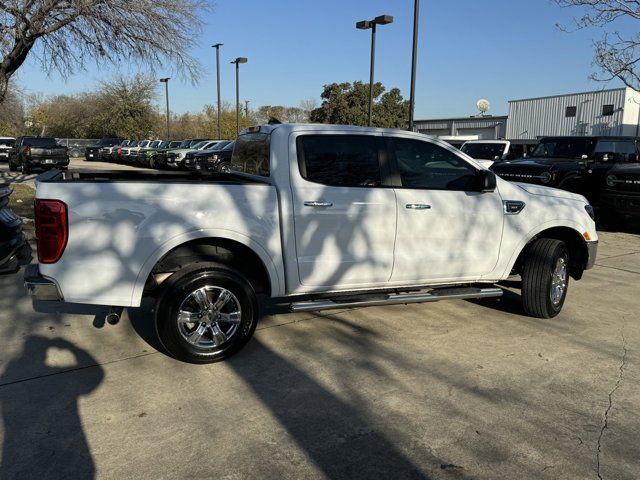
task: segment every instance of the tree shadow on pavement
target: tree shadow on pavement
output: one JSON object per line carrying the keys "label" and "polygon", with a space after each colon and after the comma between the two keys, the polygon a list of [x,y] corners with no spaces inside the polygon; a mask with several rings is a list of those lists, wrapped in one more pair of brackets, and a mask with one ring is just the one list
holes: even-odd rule
{"label": "tree shadow on pavement", "polygon": [[[390,438],[383,423],[379,424],[364,414],[365,409],[350,403],[322,385],[289,360],[266,345],[258,338],[254,337],[243,353],[227,361],[233,370],[249,386],[256,396],[269,410],[301,449],[327,478],[368,479],[372,478],[421,479],[431,478],[422,467],[416,464],[406,455],[397,439]],[[443,465],[442,461],[434,456],[427,450],[423,450],[422,464]],[[354,367],[344,366],[348,370]],[[464,478],[463,474],[455,478]]]}
{"label": "tree shadow on pavement", "polygon": [[[88,394],[98,387],[104,376],[103,370],[90,354],[62,338],[51,339],[35,335],[26,338],[21,355],[11,360],[0,380],[0,406],[2,410],[3,430],[2,461],[0,465],[0,478],[92,479],[95,475],[95,466],[82,424],[78,403],[80,396]],[[24,363],[35,365],[40,375],[34,378],[24,377]],[[61,358],[66,365],[50,366],[47,361],[50,352],[59,362]],[[74,366],[68,365],[71,358]]]}

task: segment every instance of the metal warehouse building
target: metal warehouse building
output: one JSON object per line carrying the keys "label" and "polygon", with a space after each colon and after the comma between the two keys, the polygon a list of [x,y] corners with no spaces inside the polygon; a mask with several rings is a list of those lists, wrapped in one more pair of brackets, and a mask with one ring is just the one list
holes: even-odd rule
{"label": "metal warehouse building", "polygon": [[639,132],[640,116],[640,93],[630,88],[614,89],[510,101],[506,138],[512,140],[534,140],[543,136],[579,136],[598,135],[637,136]]}
{"label": "metal warehouse building", "polygon": [[507,116],[480,116],[476,117],[467,117],[429,120],[416,120],[414,124],[414,130],[429,135],[437,136],[452,143],[462,143],[468,140],[483,140],[500,139],[505,138],[507,127]]}

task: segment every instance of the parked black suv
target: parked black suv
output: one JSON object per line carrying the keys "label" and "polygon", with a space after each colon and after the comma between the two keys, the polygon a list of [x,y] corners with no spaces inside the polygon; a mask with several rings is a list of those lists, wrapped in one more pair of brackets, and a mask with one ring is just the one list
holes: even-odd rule
{"label": "parked black suv", "polygon": [[101,154],[100,150],[104,147],[110,147],[118,145],[122,142],[122,139],[116,138],[103,138],[94,145],[85,148],[85,161],[101,160]]}
{"label": "parked black suv", "polygon": [[607,216],[613,215],[612,221],[623,220],[626,217],[636,217],[640,218],[640,163],[628,163],[626,164],[618,164],[609,170],[608,174],[605,181],[605,189],[601,196],[601,205],[603,210],[607,212]]}
{"label": "parked black suv", "polygon": [[232,153],[236,141],[222,141],[212,149],[206,150],[199,152],[191,152],[185,155],[185,167],[189,170],[204,171],[221,172],[224,166],[230,164]]}
{"label": "parked black suv", "polygon": [[544,185],[559,188],[584,195],[593,204],[598,204],[609,171],[616,165],[638,163],[638,137],[617,137],[600,136],[596,137],[544,137],[526,158],[494,164],[491,168],[495,173],[506,180]]}
{"label": "parked black suv", "polygon": [[69,162],[68,148],[59,144],[55,138],[49,137],[24,136],[16,139],[15,144],[10,154],[9,167],[10,171],[17,171],[19,167],[23,174],[30,174],[35,168],[44,169],[57,168],[63,170],[67,169]]}

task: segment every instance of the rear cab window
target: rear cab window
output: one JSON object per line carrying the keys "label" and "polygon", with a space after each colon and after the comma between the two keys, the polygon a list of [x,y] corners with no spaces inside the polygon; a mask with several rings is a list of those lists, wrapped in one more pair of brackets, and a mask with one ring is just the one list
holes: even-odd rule
{"label": "rear cab window", "polygon": [[23,139],[22,145],[39,148],[53,148],[59,146],[55,138],[41,137],[35,137],[27,138],[29,137]]}
{"label": "rear cab window", "polygon": [[270,134],[258,131],[239,135],[235,143],[230,165],[230,169],[235,172],[261,176],[265,177],[269,177],[270,173]]}

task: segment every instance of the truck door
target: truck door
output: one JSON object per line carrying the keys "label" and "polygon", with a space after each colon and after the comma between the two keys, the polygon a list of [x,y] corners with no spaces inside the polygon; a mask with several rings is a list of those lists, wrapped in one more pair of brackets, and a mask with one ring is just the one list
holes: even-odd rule
{"label": "truck door", "polygon": [[384,175],[379,153],[382,137],[378,134],[344,134],[333,131],[321,132],[316,131],[294,134],[294,149],[291,161],[291,183],[293,203],[296,256],[300,283],[305,286],[331,288],[382,284],[388,281],[392,273],[396,222],[396,203],[393,189],[382,187]]}
{"label": "truck door", "polygon": [[450,150],[430,141],[411,138],[389,138],[387,143],[397,199],[398,221],[394,267],[391,281],[426,284],[451,280],[475,280],[492,271],[497,263],[503,231],[504,218],[502,200],[498,191],[481,193],[478,169]]}

